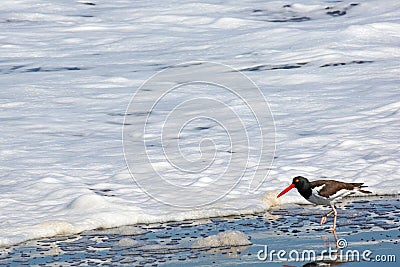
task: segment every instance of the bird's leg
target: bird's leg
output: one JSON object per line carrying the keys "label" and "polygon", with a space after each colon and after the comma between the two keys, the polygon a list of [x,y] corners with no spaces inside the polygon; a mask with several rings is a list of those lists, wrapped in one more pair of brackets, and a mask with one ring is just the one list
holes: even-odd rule
{"label": "bird's leg", "polygon": [[336,233],[336,230],[333,230],[332,232],[334,236],[335,239],[336,249],[339,249],[338,242],[339,240]]}
{"label": "bird's leg", "polygon": [[335,207],[336,206],[332,205],[332,210],[334,214],[334,220],[333,227],[330,229],[333,231],[335,231],[336,227],[337,216],[337,212]]}
{"label": "bird's leg", "polygon": [[322,217],[321,220],[320,225],[324,224],[327,220],[327,217],[331,215],[334,211],[333,208],[332,210]]}

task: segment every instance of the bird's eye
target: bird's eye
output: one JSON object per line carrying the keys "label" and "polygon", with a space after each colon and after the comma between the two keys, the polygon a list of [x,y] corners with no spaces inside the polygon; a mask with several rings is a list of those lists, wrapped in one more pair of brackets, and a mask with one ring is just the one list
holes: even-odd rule
{"label": "bird's eye", "polygon": [[295,182],[298,183],[299,181],[299,179],[296,179]]}

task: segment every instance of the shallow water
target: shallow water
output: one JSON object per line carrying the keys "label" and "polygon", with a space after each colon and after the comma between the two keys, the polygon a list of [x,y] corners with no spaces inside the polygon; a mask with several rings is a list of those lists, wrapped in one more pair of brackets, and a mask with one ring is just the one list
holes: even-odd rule
{"label": "shallow water", "polygon": [[[388,257],[393,254],[398,260],[400,255],[397,247],[400,241],[399,230],[399,199],[395,197],[382,197],[374,199],[358,199],[343,204],[339,210],[337,237],[342,243],[339,251],[336,245],[336,241],[333,234],[327,230],[332,222],[331,218],[324,227],[319,225],[319,220],[325,211],[313,206],[286,205],[268,212],[248,215],[205,219],[201,220],[127,226],[109,229],[88,231],[81,234],[26,242],[17,246],[2,248],[1,260],[4,265],[15,266],[24,264],[31,265],[88,265],[113,266],[117,265],[138,266],[206,266],[210,265],[227,266],[250,266],[256,264],[303,266],[310,266],[315,261],[321,262],[320,256],[323,250],[337,250],[342,253],[344,266],[378,266],[376,261],[369,262],[346,253],[356,250],[360,254],[369,249],[371,253],[368,257],[372,260],[378,255]],[[196,243],[200,239],[231,230],[239,231],[247,235],[252,244],[243,246],[196,247]],[[316,260],[301,259],[297,262],[283,260],[278,258],[277,251],[284,249],[288,253],[294,249],[300,254],[306,250],[314,250]],[[339,262],[337,254],[325,254],[325,261],[332,264]],[[259,250],[265,250],[265,244],[270,254],[273,249],[277,252],[263,260],[258,259],[266,256]],[[384,263],[384,266],[396,266],[394,259]]]}

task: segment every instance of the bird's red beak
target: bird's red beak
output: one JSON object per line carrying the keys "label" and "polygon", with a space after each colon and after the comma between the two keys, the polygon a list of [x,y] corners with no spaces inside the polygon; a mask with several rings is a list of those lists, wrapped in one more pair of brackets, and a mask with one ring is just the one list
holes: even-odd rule
{"label": "bird's red beak", "polygon": [[289,191],[295,187],[295,186],[296,185],[292,184],[290,185],[280,193],[279,194],[277,197],[278,198],[285,194]]}

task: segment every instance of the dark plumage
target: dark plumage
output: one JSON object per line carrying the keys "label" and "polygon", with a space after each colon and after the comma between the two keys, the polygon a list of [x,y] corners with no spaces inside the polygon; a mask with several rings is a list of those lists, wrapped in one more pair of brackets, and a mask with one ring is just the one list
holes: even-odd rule
{"label": "dark plumage", "polygon": [[337,214],[335,204],[337,202],[344,197],[353,194],[357,192],[364,193],[370,193],[372,192],[361,189],[365,187],[362,183],[348,183],[332,180],[318,180],[310,182],[307,178],[300,176],[294,177],[291,185],[281,192],[278,196],[278,198],[293,188],[296,188],[303,197],[310,202],[319,205],[331,206],[332,210],[324,216],[321,220],[321,224],[325,223],[327,218],[330,214],[334,213],[334,224],[332,229],[335,230],[336,226],[336,222]]}

